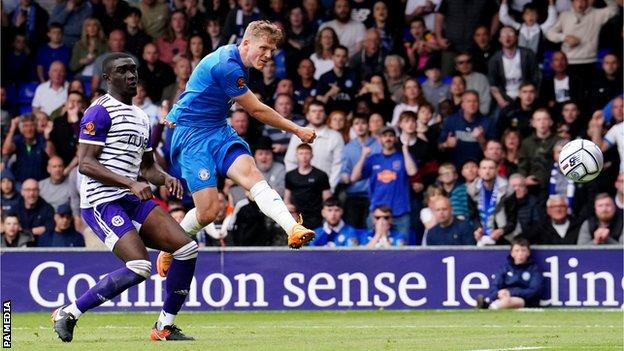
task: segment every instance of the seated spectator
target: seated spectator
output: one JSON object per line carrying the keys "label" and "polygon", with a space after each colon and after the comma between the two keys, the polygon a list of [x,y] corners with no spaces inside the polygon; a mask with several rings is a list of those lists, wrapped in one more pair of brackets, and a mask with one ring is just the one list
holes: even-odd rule
{"label": "seated spectator", "polygon": [[453,212],[453,216],[461,219],[465,219],[469,218],[468,198],[467,193],[466,184],[459,182],[456,167],[450,163],[443,163],[438,169],[438,173],[437,182],[448,196]]}
{"label": "seated spectator", "polygon": [[0,176],[1,178],[0,188],[1,192],[1,205],[2,213],[6,214],[9,213],[16,213],[18,205],[20,200],[20,196],[15,188],[15,179],[11,172],[7,170],[3,170]]}
{"label": "seated spectator", "polygon": [[22,198],[17,210],[19,221],[23,230],[31,232],[35,237],[36,243],[43,234],[50,233],[54,230],[54,211],[53,207],[40,197],[38,183],[35,179],[27,179],[22,183],[21,194]]}
{"label": "seated spectator", "polygon": [[445,245],[449,246],[462,245],[476,245],[474,234],[474,230],[472,224],[467,220],[454,218],[453,211],[449,199],[443,196],[438,196],[432,199],[433,202],[432,207],[437,224],[427,231],[426,246]]}
{"label": "seated spectator", "polygon": [[64,39],[64,43],[67,47],[72,48],[80,38],[83,25],[86,19],[92,15],[93,9],[90,1],[82,0],[63,0],[58,2],[57,2],[50,16],[49,23],[60,23],[63,27]]}
{"label": "seated spectator", "polygon": [[384,73],[386,81],[392,100],[396,103],[400,103],[403,99],[403,84],[407,78],[404,73],[405,65],[405,60],[401,56],[397,55],[388,55],[384,62]]}
{"label": "seated spectator", "polygon": [[424,98],[433,106],[437,107],[440,102],[446,99],[450,96],[449,88],[450,88],[448,84],[444,84],[441,79],[441,71],[439,66],[437,62],[430,62],[424,67],[425,75],[427,76],[427,80],[423,84],[422,86]]}
{"label": "seated spectator", "polygon": [[[320,143],[312,143],[311,146],[315,157],[312,161],[312,165],[328,175],[332,192],[338,183],[340,174],[342,151],[344,147],[344,142],[341,134],[336,131],[329,128],[325,123],[326,117],[324,104],[315,100],[309,106],[306,114],[306,118],[309,123],[307,126],[314,129],[318,139],[324,141]],[[295,169],[299,163],[297,158],[298,150],[301,141],[297,136],[293,135],[290,140],[284,161],[287,171]],[[300,211],[301,207],[295,204]]]}
{"label": "seated spectator", "polygon": [[481,308],[498,309],[505,309],[529,307],[539,307],[539,301],[543,283],[542,273],[538,265],[531,257],[530,246],[526,239],[520,238],[514,240],[511,245],[511,254],[507,257],[507,261],[495,275],[488,296],[479,295],[477,298],[477,307]]}
{"label": "seated spectator", "polygon": [[55,228],[53,232],[47,232],[40,236],[37,243],[38,247],[85,247],[85,241],[83,235],[76,230],[73,224],[72,209],[69,204],[61,204],[56,210],[54,217]]}
{"label": "seated spectator", "polygon": [[[233,211],[231,222],[233,225],[230,233],[227,238],[229,238],[234,246],[281,246],[286,245],[286,237],[282,228],[277,225],[274,221],[263,214],[258,207],[255,201],[251,201],[248,197],[237,203]],[[298,220],[298,214],[292,203],[287,206],[296,220]]]}
{"label": "seated spectator", "polygon": [[406,245],[406,235],[393,229],[393,210],[387,206],[381,205],[377,206],[372,212],[371,210],[372,216],[373,229],[363,234],[360,238],[360,245],[370,249],[383,248],[388,248],[394,246],[402,246]]}
{"label": "seated spectator", "polygon": [[176,77],[171,67],[159,59],[158,49],[156,45],[152,43],[148,43],[143,47],[142,63],[138,68],[138,74],[140,79],[144,82],[148,97],[155,103],[160,102],[163,91],[164,88],[176,81]]}
{"label": "seated spectator", "polygon": [[360,76],[365,77],[369,76],[375,73],[381,73],[383,70],[383,65],[387,52],[386,50],[381,47],[381,40],[379,31],[372,28],[366,31],[365,37],[362,43],[362,50],[355,52],[350,52],[351,56],[349,62],[349,67],[353,68]]}
{"label": "seated spectator", "polygon": [[568,73],[568,63],[566,55],[562,51],[557,51],[552,54],[550,65],[554,75],[543,78],[541,84],[541,88],[539,94],[541,103],[550,109],[560,110],[563,103],[571,100],[576,101],[583,101],[585,98],[585,92],[586,88],[580,78]]}
{"label": "seated spectator", "polygon": [[[441,196],[447,196],[443,188],[437,185],[431,185],[427,187],[424,195],[423,202],[424,208],[422,208],[419,214],[419,218],[424,228],[424,233],[425,240],[426,238],[426,232],[437,224],[437,221],[434,212],[433,207],[435,198]],[[426,243],[426,239],[424,242]]]}
{"label": "seated spectator", "polygon": [[181,57],[174,63],[174,72],[176,77],[176,81],[169,85],[164,88],[161,96],[162,100],[167,100],[171,106],[177,102],[181,94],[185,91],[187,83],[190,77],[192,69],[190,61],[187,58]]}
{"label": "seated spectator", "polygon": [[472,64],[474,71],[487,76],[488,70],[488,65],[490,59],[496,51],[496,48],[491,41],[491,38],[489,26],[483,25],[479,25],[475,30],[473,37],[473,47],[470,52],[472,60]]}
{"label": "seated spectator", "polygon": [[53,23],[48,26],[47,35],[49,40],[48,43],[43,45],[37,50],[35,63],[36,65],[37,76],[40,83],[46,82],[49,78],[48,73],[51,64],[56,61],[59,61],[63,63],[65,67],[69,67],[71,52],[70,48],[63,44],[63,30],[61,25],[57,23]]}
{"label": "seated spectator", "polygon": [[520,233],[532,230],[539,221],[544,218],[543,211],[543,201],[534,194],[529,193],[526,183],[526,177],[516,173],[511,175],[509,179],[509,190],[513,193],[507,198],[505,206],[508,208],[515,208],[517,215],[517,226],[515,232]]}
{"label": "seated spectator", "polygon": [[536,107],[536,86],[530,82],[523,82],[519,88],[518,98],[516,99],[502,110],[497,122],[496,129],[496,133],[497,137],[502,135],[505,130],[509,129],[518,130],[522,138],[526,138],[530,136],[533,131],[531,124],[531,119]]}
{"label": "seated spectator", "polygon": [[136,57],[141,57],[144,47],[147,43],[152,42],[152,39],[140,26],[142,14],[138,8],[130,7],[127,12],[123,20],[125,25],[124,27],[125,35],[125,51]]}
{"label": "seated spectator", "polygon": [[553,123],[550,114],[546,109],[540,108],[534,112],[531,121],[531,126],[536,130],[533,134],[523,140],[520,148],[518,168],[519,172],[526,177],[526,182],[527,186],[545,189],[550,174],[549,169],[552,164],[552,154],[554,146],[559,140],[558,136],[552,133],[551,128]]}
{"label": "seated spectator", "polygon": [[541,245],[576,245],[578,239],[580,224],[569,215],[567,201],[566,197],[559,195],[553,195],[546,201],[546,211],[548,216],[531,228],[524,228],[522,236],[528,239],[532,244]]}
{"label": "seated spectator", "polygon": [[315,229],[316,236],[310,244],[310,246],[326,246],[331,247],[358,246],[357,230],[345,222],[342,217],[343,215],[343,209],[337,199],[333,198],[330,198],[324,201],[322,211],[323,225]]}
{"label": "seated spectator", "polygon": [[318,81],[317,94],[316,98],[325,103],[330,111],[334,109],[351,110],[354,98],[359,88],[359,79],[358,72],[351,68],[346,66],[349,52],[345,46],[339,45],[334,49],[332,57],[334,64],[332,69],[319,77]]}
{"label": "seated spectator", "polygon": [[170,12],[167,3],[156,0],[140,0],[138,4],[136,5],[142,13],[141,20],[141,26],[150,37],[157,38],[163,36],[170,16]]}
{"label": "seated spectator", "polygon": [[497,167],[495,161],[484,159],[479,162],[478,179],[467,186],[467,191],[469,198],[469,203],[471,214],[471,219],[476,225],[475,236],[479,246],[492,245],[505,242],[507,236],[513,236],[517,224],[515,208],[510,206],[514,204],[506,200],[510,195],[508,192],[508,183],[506,179],[498,176],[496,172]]}
{"label": "seated spectator", "polygon": [[410,225],[410,205],[409,178],[417,173],[417,167],[409,152],[408,146],[404,144],[399,152],[396,147],[397,140],[395,128],[390,127],[382,127],[379,131],[382,149],[381,153],[371,154],[371,148],[363,146],[360,158],[354,166],[350,179],[352,183],[362,179],[369,179],[369,184],[370,212],[382,205],[390,207],[392,212],[393,222],[398,232],[405,234],[409,233]]}
{"label": "seated spectator", "polygon": [[491,138],[490,120],[479,113],[479,99],[478,94],[474,91],[466,91],[462,96],[461,109],[458,113],[447,118],[443,123],[441,133],[438,140],[438,145],[440,150],[448,152],[452,162],[458,167],[462,165],[465,160],[470,159],[477,159],[481,158],[482,152],[482,148],[485,147],[486,140]]}
{"label": "seated spectator", "polygon": [[457,92],[456,95],[460,96],[466,90],[473,90],[477,92],[479,97],[479,111],[484,115],[489,115],[491,104],[491,86],[487,76],[484,74],[473,70],[473,60],[471,54],[467,52],[460,52],[455,58],[455,68],[464,80],[464,89]]}
{"label": "seated spectator", "polygon": [[[10,128],[2,146],[2,154],[4,159],[8,160],[11,155],[15,154],[16,158],[12,166],[12,171],[18,184],[31,177],[38,181],[47,177],[46,166],[48,157],[45,138],[42,134],[36,133],[35,118],[31,113],[26,115],[12,119]],[[20,134],[15,135],[19,125]]]}
{"label": "seated spectator", "polygon": [[34,246],[35,242],[33,235],[29,232],[21,229],[19,219],[16,214],[9,212],[4,215],[2,219],[2,239],[0,242],[0,247],[4,248],[15,247],[21,247]]}
{"label": "seated spectator", "polygon": [[69,84],[66,80],[66,73],[64,64],[59,61],[53,61],[49,67],[48,74],[49,80],[38,85],[35,91],[35,94],[32,101],[32,108],[33,112],[43,112],[47,115],[49,115],[56,109],[64,104],[67,98]]}
{"label": "seated spectator", "polygon": [[592,81],[592,87],[590,91],[592,111],[603,108],[608,102],[616,96],[622,94],[623,88],[623,82],[622,73],[620,69],[620,62],[616,54],[611,53],[604,56],[601,67],[601,69]]}
{"label": "seated spectator", "polygon": [[518,97],[520,84],[525,81],[529,81],[535,83],[539,81],[539,71],[534,53],[529,49],[518,47],[516,31],[512,27],[506,26],[501,29],[499,38],[502,48],[494,54],[489,63],[488,76],[491,89],[491,93],[499,107],[503,109]]}
{"label": "seated spectator", "polygon": [[77,91],[69,91],[67,99],[61,111],[61,115],[53,120],[52,128],[48,136],[48,145],[53,151],[52,153],[60,157],[66,166],[62,173],[67,176],[74,167],[78,165],[77,149],[80,125],[80,121],[83,115],[85,107],[84,95]]}
{"label": "seated spectator", "polygon": [[594,204],[594,211],[593,215],[582,223],[579,234],[577,244],[582,245],[622,244],[624,239],[623,230],[622,214],[617,212],[613,198],[608,193],[600,193],[595,197]]}
{"label": "seated spectator", "polygon": [[294,204],[303,216],[304,224],[307,227],[316,228],[322,224],[321,210],[323,201],[331,197],[331,193],[329,179],[326,173],[310,164],[313,158],[312,148],[309,144],[303,143],[296,147],[297,168],[286,173],[285,182],[285,197],[284,199],[286,203]]}
{"label": "seated spectator", "polygon": [[57,210],[62,204],[70,204],[73,215],[76,218],[77,224],[80,219],[80,196],[76,187],[70,180],[71,179],[64,174],[64,166],[63,161],[59,156],[54,156],[49,159],[47,169],[47,170],[50,175],[51,176],[43,180],[39,181],[39,193],[40,197]]}
{"label": "seated spectator", "polygon": [[156,39],[156,43],[158,50],[160,60],[169,65],[173,68],[175,63],[179,57],[183,56],[186,51],[188,40],[188,19],[184,11],[180,10],[176,10],[171,13],[169,25],[166,27],[164,35]]}
{"label": "seated spectator", "polygon": [[517,22],[509,15],[508,0],[503,0],[499,10],[499,16],[501,23],[514,29],[519,32],[519,47],[523,47],[531,50],[540,62],[543,55],[544,37],[546,31],[555,24],[557,17],[557,12],[554,5],[555,0],[549,0],[548,11],[548,16],[542,23],[538,23],[538,9],[535,4],[530,2],[525,4],[522,11],[522,23]]}
{"label": "seated spectator", "polygon": [[334,2],[333,9],[334,20],[323,23],[320,28],[321,29],[328,27],[332,28],[338,36],[340,44],[346,47],[348,53],[354,53],[360,50],[362,42],[366,35],[366,28],[362,23],[351,18],[351,7],[348,0],[338,0]]}

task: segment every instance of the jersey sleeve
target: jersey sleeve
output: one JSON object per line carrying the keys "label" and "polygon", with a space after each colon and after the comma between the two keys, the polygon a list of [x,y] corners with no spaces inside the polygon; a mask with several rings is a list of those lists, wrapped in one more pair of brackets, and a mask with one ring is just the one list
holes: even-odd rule
{"label": "jersey sleeve", "polygon": [[105,145],[106,138],[111,125],[111,119],[105,107],[99,105],[95,105],[87,110],[80,123],[80,131],[79,142],[81,143],[99,145]]}
{"label": "jersey sleeve", "polygon": [[241,95],[247,92],[249,89],[247,85],[247,79],[245,73],[242,68],[233,62],[229,61],[217,70],[218,78],[219,83],[224,90],[227,96],[233,98]]}
{"label": "jersey sleeve", "polygon": [[612,127],[611,127],[604,137],[604,140],[611,146],[615,145],[617,140],[618,133],[618,129],[620,129],[619,133],[620,132],[621,132],[620,126],[616,125]]}

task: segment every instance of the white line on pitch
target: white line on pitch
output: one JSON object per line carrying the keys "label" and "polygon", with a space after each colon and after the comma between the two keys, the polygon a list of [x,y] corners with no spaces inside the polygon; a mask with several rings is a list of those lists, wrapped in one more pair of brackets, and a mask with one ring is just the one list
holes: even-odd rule
{"label": "white line on pitch", "polygon": [[517,347],[503,348],[489,349],[485,349],[469,350],[472,351],[506,351],[525,350],[535,350],[546,349],[550,347],[533,346],[529,346],[527,347],[523,346],[519,346]]}

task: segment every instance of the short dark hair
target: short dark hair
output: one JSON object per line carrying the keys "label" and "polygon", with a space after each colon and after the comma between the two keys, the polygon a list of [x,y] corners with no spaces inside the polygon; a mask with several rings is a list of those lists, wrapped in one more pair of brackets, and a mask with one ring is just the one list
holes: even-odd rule
{"label": "short dark hair", "polygon": [[309,150],[311,152],[312,152],[312,148],[309,144],[305,143],[301,143],[301,144],[297,146],[296,150],[304,150],[302,149]]}
{"label": "short dark hair", "polygon": [[338,199],[334,197],[330,197],[323,202],[323,207],[338,207],[342,208],[342,207]]}
{"label": "short dark hair", "polygon": [[351,120],[353,125],[356,119],[359,119],[365,121],[367,124],[368,122],[369,117],[367,114],[359,113],[354,113]]}
{"label": "short dark hair", "polygon": [[63,27],[60,23],[56,22],[52,22],[48,27],[48,31],[50,31],[52,29],[60,29],[62,33],[63,31]]}
{"label": "short dark hair", "polygon": [[530,249],[530,245],[528,240],[525,238],[521,237],[517,238],[514,238],[511,243],[511,248],[513,248],[515,246],[522,246],[527,248]]}
{"label": "short dark hair", "polygon": [[141,12],[138,8],[134,7],[130,7],[126,14],[125,18],[129,17],[131,15],[136,15],[140,18],[142,17],[142,13]]}
{"label": "short dark hair", "polygon": [[467,95],[471,94],[474,95],[479,101],[479,93],[475,90],[470,89],[463,92],[461,96],[462,98]]}
{"label": "short dark hair", "polygon": [[118,53],[112,53],[105,57],[102,63],[102,74],[106,74],[110,73],[112,62],[116,60],[116,59],[125,58],[129,58],[133,60],[134,62],[134,58],[130,55],[126,53],[120,52]]}
{"label": "short dark hair", "polygon": [[392,214],[392,208],[386,205],[379,205],[374,208],[374,211],[378,210],[385,213],[389,213]]}
{"label": "short dark hair", "polygon": [[341,49],[345,51],[346,51],[347,55],[349,55],[349,51],[347,47],[343,45],[338,45],[332,50],[332,54],[333,54],[337,51],[335,50]]}
{"label": "short dark hair", "polygon": [[520,84],[519,89],[520,90],[525,87],[527,86],[531,86],[535,88],[536,88],[536,84],[535,84],[531,81],[524,81]]}
{"label": "short dark hair", "polygon": [[311,101],[308,106],[308,110],[311,106],[317,105],[315,106],[320,106],[324,108],[325,108],[325,104],[322,101],[314,99],[314,100]]}
{"label": "short dark hair", "polygon": [[532,2],[531,2],[524,4],[522,12],[531,11],[537,12],[538,10],[537,6]]}

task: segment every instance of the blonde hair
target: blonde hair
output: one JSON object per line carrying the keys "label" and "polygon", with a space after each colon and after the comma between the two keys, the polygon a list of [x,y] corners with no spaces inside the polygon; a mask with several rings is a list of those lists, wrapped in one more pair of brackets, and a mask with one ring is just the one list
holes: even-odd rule
{"label": "blonde hair", "polygon": [[87,26],[92,23],[96,24],[98,31],[95,38],[94,37],[95,41],[102,43],[106,43],[106,41],[102,25],[98,19],[92,17],[88,17],[83,23],[80,41],[82,45],[87,49],[89,45],[89,40],[87,33]]}
{"label": "blonde hair", "polygon": [[254,21],[249,24],[244,32],[243,39],[248,38],[259,38],[265,36],[267,37],[269,41],[275,41],[276,44],[280,44],[283,39],[283,33],[281,29],[277,26],[269,21],[263,20],[257,20],[259,21]]}

